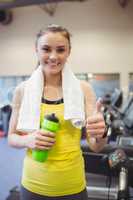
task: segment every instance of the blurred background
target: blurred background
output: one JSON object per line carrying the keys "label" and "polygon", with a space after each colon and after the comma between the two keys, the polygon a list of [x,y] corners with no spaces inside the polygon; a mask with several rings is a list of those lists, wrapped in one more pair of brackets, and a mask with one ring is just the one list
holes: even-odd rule
{"label": "blurred background", "polygon": [[[80,79],[85,80],[91,84],[95,91],[97,98],[100,97],[104,98],[104,111],[106,121],[109,113],[111,124],[115,121],[112,128],[114,134],[109,141],[116,141],[117,135],[124,135],[132,136],[133,125],[132,124],[133,107],[128,106],[133,104],[133,31],[133,0],[45,0],[0,0],[0,154],[0,200],[5,200],[9,194],[9,190],[15,186],[19,186],[20,184],[22,161],[25,153],[24,150],[15,150],[7,145],[7,137],[9,121],[11,113],[11,105],[13,93],[16,86],[22,81],[26,80],[35,68],[37,64],[37,59],[35,51],[35,45],[36,35],[40,29],[52,23],[61,25],[67,28],[72,35],[72,51],[69,59],[69,63],[75,74]],[[130,110],[131,112],[130,116],[126,113]],[[116,127],[116,119],[122,122],[118,122]],[[132,125],[127,127],[129,123]],[[112,110],[115,111],[115,116]],[[118,132],[118,125],[120,130]],[[109,97],[109,103],[107,100]],[[106,122],[110,125],[110,122]]]}

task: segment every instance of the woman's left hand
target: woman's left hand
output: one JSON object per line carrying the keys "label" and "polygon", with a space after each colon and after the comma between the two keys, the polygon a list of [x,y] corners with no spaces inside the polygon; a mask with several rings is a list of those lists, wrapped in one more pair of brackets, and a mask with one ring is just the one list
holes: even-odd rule
{"label": "woman's left hand", "polygon": [[101,109],[102,104],[99,99],[96,103],[96,111],[94,115],[90,117],[87,118],[86,123],[86,127],[87,137],[90,138],[94,138],[98,139],[103,138],[103,137],[105,133],[106,127],[103,115],[100,111]]}

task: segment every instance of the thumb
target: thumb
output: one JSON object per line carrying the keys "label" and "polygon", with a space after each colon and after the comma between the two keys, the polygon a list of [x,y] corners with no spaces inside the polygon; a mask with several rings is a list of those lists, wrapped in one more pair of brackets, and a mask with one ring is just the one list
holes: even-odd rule
{"label": "thumb", "polygon": [[97,99],[99,100],[96,101],[96,113],[101,112],[101,109],[103,105],[103,101],[101,97]]}

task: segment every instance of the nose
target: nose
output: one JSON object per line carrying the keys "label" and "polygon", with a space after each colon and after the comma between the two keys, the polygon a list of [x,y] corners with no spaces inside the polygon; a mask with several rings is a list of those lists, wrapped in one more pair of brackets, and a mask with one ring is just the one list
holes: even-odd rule
{"label": "nose", "polygon": [[49,57],[51,61],[55,61],[57,58],[57,53],[54,51],[52,51]]}

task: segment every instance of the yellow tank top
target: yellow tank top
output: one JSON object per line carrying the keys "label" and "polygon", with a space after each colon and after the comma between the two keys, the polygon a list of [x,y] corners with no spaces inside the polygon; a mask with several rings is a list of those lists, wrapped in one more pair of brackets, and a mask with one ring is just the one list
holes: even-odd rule
{"label": "yellow tank top", "polygon": [[81,191],[85,188],[86,182],[85,183],[84,163],[80,146],[81,131],[73,126],[69,120],[64,120],[64,104],[62,103],[56,105],[43,103],[41,105],[41,115],[40,119],[43,120],[44,116],[47,114],[55,113],[59,119],[60,123],[60,130],[56,133],[56,142],[53,147],[49,150],[48,159],[44,163],[38,162],[32,159],[32,151],[28,148],[24,163],[22,179],[22,185],[30,191],[41,195],[50,196],[60,196],[73,194],[77,193]]}

